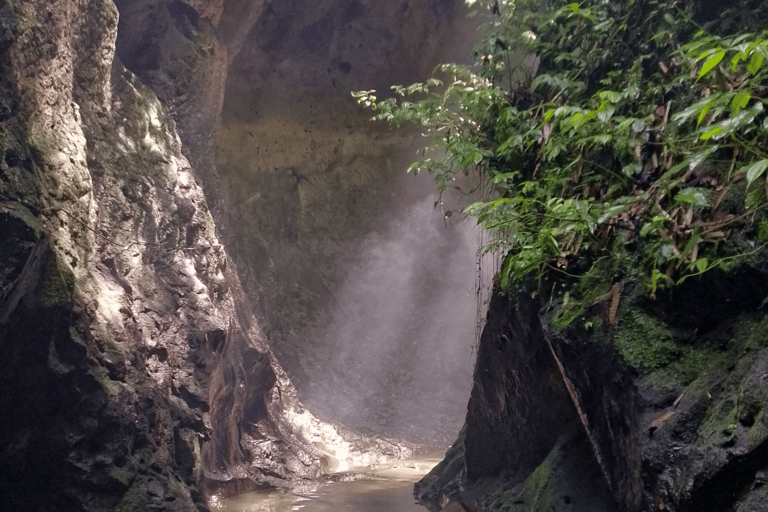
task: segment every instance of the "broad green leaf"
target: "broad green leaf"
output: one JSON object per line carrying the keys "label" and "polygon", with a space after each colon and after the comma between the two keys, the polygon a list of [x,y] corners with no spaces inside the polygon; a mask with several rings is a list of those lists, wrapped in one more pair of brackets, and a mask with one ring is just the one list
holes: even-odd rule
{"label": "broad green leaf", "polygon": [[408,95],[412,95],[417,92],[422,91],[424,90],[423,85],[423,84],[418,83],[414,83],[406,88],[406,90]]}
{"label": "broad green leaf", "polygon": [[689,119],[698,113],[703,109],[713,100],[709,98],[705,98],[690,106],[681,112],[676,114],[672,116],[672,120],[678,127],[684,123]]}
{"label": "broad green leaf", "polygon": [[750,91],[741,91],[735,95],[731,103],[731,112],[733,116],[739,114],[740,110],[746,107],[751,97]]}
{"label": "broad green leaf", "polygon": [[698,79],[702,78],[705,75],[717,66],[721,62],[725,55],[725,50],[720,50],[713,54],[708,57],[706,61],[705,61],[699,74]]}
{"label": "broad green leaf", "polygon": [[613,19],[608,19],[604,21],[595,25],[594,24],[593,30],[596,32],[605,32],[607,28],[608,28],[613,25],[614,21]]}
{"label": "broad green leaf", "polygon": [[613,137],[610,135],[598,135],[593,138],[593,139],[596,143],[603,146],[608,144],[612,141]]}
{"label": "broad green leaf", "polygon": [[[729,135],[739,130],[743,132],[750,127],[759,113],[763,110],[763,106],[761,102],[756,102],[751,108],[742,110],[737,114],[720,122],[710,130],[716,132],[710,134],[708,132],[701,136],[702,139],[714,137],[719,139],[726,135]],[[718,127],[722,131],[716,131]]]}
{"label": "broad green leaf", "polygon": [[690,169],[694,169],[700,165],[713,153],[718,149],[718,145],[714,145],[709,147],[703,151],[692,155],[687,159],[688,164]]}
{"label": "broad green leaf", "polygon": [[511,275],[511,269],[513,261],[513,255],[510,251],[506,256],[502,265],[500,272],[500,286],[502,290],[506,290],[508,286]]}
{"label": "broad green leaf", "polygon": [[737,37],[732,40],[728,40],[726,45],[729,47],[734,47],[738,45],[747,39],[751,37],[753,37],[753,35],[748,33],[749,34],[743,34]]}
{"label": "broad green leaf", "polygon": [[573,128],[578,129],[589,121],[595,118],[597,114],[593,111],[590,111],[586,113],[579,113],[575,114],[572,118]]}
{"label": "broad green leaf", "polygon": [[601,224],[603,223],[612,217],[624,212],[631,206],[631,203],[624,204],[618,204],[612,205],[606,208],[597,220],[597,224]]}
{"label": "broad green leaf", "polygon": [[407,170],[407,173],[411,173],[417,175],[420,171],[422,169],[426,166],[424,161],[415,161],[417,162],[413,162],[408,166]]}
{"label": "broad green leaf", "polygon": [[682,254],[683,257],[687,257],[693,250],[697,246],[699,241],[701,237],[701,228],[697,228],[691,236],[683,249]]}
{"label": "broad green leaf", "polygon": [[[699,62],[711,56],[716,53],[718,49],[709,48],[705,50],[696,58],[696,62]],[[699,45],[695,47],[697,48],[704,45],[703,44],[699,44]]]}
{"label": "broad green leaf", "polygon": [[627,165],[622,168],[622,174],[629,177],[633,176],[638,173],[642,170],[642,162],[636,161]]}
{"label": "broad green leaf", "polygon": [[674,284],[671,278],[665,274],[654,268],[652,272],[651,279],[651,297],[655,297],[655,293],[659,285],[670,284]]}
{"label": "broad green leaf", "polygon": [[623,131],[630,127],[635,121],[635,119],[633,118],[627,118],[622,121],[621,121],[614,131],[618,133]]}
{"label": "broad green leaf", "polygon": [[675,253],[672,247],[672,243],[667,242],[662,245],[659,249],[659,256],[662,262],[666,262],[675,257]]}
{"label": "broad green leaf", "polygon": [[641,228],[640,232],[640,236],[644,237],[653,231],[663,227],[668,220],[667,216],[661,215],[656,215],[645,222]]}
{"label": "broad green leaf", "polygon": [[689,165],[689,159],[686,159],[681,162],[680,163],[675,165],[668,170],[668,171],[664,173],[663,177],[672,176],[673,176]]}
{"label": "broad green leaf", "polygon": [[748,186],[762,175],[768,168],[768,159],[764,159],[753,163],[747,166],[740,168],[738,172],[745,172],[747,181],[747,186]]}
{"label": "broad green leaf", "polygon": [[739,51],[731,60],[731,70],[735,72],[737,68],[740,61],[746,59],[746,57],[743,51]]}
{"label": "broad green leaf", "polygon": [[653,224],[649,222],[645,222],[641,228],[640,231],[639,235],[644,238],[646,236],[653,230],[656,228]]}
{"label": "broad green leaf", "polygon": [[704,106],[699,114],[697,122],[697,126],[701,124],[704,118],[711,108],[714,100],[710,99]]}
{"label": "broad green leaf", "polygon": [[560,255],[561,254],[561,250],[555,238],[551,235],[550,234],[547,238],[548,243],[549,243],[552,254],[556,255]]}
{"label": "broad green leaf", "polygon": [[602,122],[607,122],[613,115],[616,109],[615,107],[604,102],[600,108],[597,114],[598,119]]}
{"label": "broad green leaf", "polygon": [[701,141],[702,140],[707,140],[711,138],[716,135],[720,134],[724,131],[721,127],[717,126],[713,128],[712,128],[700,136]]}
{"label": "broad green leaf", "polygon": [[754,41],[750,44],[743,50],[746,55],[750,55],[756,50],[760,53],[765,53],[766,41],[761,39]]}
{"label": "broad green leaf", "polygon": [[601,100],[609,102],[615,103],[621,100],[624,94],[613,91],[604,90],[597,93],[597,95]]}
{"label": "broad green leaf", "polygon": [[699,272],[703,272],[707,269],[708,265],[708,259],[706,258],[700,258],[695,261],[695,264],[696,268]]}
{"label": "broad green leaf", "polygon": [[675,197],[675,203],[684,203],[691,204],[695,206],[709,206],[711,200],[710,195],[710,190],[708,189],[697,187],[692,187],[681,190]]}
{"label": "broad green leaf", "polygon": [[495,186],[509,186],[514,182],[515,178],[519,175],[519,172],[509,172],[507,173],[501,173],[494,175],[491,179],[492,184]]}
{"label": "broad green leaf", "polygon": [[681,49],[689,56],[693,57],[700,48],[706,45],[711,42],[711,37],[702,37],[707,33],[703,30],[696,33],[692,41],[682,46]]}
{"label": "broad green leaf", "polygon": [[764,56],[760,53],[754,52],[747,67],[747,71],[753,75],[757,74],[761,67],[764,60]]}

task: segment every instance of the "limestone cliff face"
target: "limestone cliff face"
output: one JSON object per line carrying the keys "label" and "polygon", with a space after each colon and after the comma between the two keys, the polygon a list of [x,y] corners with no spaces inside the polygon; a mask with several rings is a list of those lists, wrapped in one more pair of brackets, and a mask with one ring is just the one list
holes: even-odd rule
{"label": "limestone cliff face", "polygon": [[0,290],[0,346],[4,354],[0,376],[0,402],[4,419],[0,428],[0,484],[4,506],[18,510],[190,510],[201,506],[200,480],[242,478],[265,483],[320,475],[323,455],[284,418],[297,406],[294,389],[272,354],[244,298],[235,268],[219,238],[199,178],[183,152],[175,121],[153,91],[114,57],[119,13],[111,1],[0,2],[0,212],[3,239]]}
{"label": "limestone cliff face", "polygon": [[[404,172],[423,139],[417,132],[392,131],[386,125],[370,123],[370,113],[354,104],[348,91],[375,88],[387,95],[391,84],[425,80],[440,61],[471,61],[471,46],[476,37],[475,22],[467,19],[463,1],[440,0],[380,2],[367,0],[295,1],[269,3],[243,42],[242,49],[232,59],[227,78],[222,118],[217,133],[217,166],[227,204],[227,239],[247,293],[254,301],[277,353],[302,394],[312,391],[318,380],[317,355],[332,349],[323,343],[339,303],[343,283],[369,246],[372,233],[383,238],[411,207],[435,189],[429,178],[418,181]],[[450,258],[455,246],[445,235],[426,248],[438,258]],[[441,386],[432,392],[420,387],[424,403],[440,402]],[[468,385],[445,382],[450,394],[466,398]],[[418,353],[418,332],[414,329],[403,352]],[[430,318],[422,308],[439,300],[426,295],[423,305],[412,305],[415,314]],[[438,372],[438,367],[424,365],[418,372]],[[442,280],[460,281],[444,271]],[[420,412],[413,422],[424,422],[426,414]],[[449,420],[447,429],[454,436],[456,427]],[[384,345],[395,342],[385,336],[378,343]],[[470,336],[459,342],[468,346]],[[471,299],[467,311],[475,309]]]}
{"label": "limestone cliff face", "polygon": [[208,334],[228,329],[233,300],[226,284],[226,255],[215,238],[204,200],[162,104],[113,58],[118,13],[111,2],[58,2],[3,3],[3,96],[13,100],[2,121],[2,191],[5,247],[14,247],[15,257],[5,261],[0,338],[4,351],[2,401],[8,420],[2,423],[2,492],[14,508],[38,510],[90,510],[158,508],[191,509],[200,498],[193,487],[202,474],[200,447],[210,432],[211,418],[207,403],[207,384],[218,357],[203,342]]}
{"label": "limestone cliff face", "polygon": [[[457,20],[459,1],[402,2],[394,7],[372,2],[312,2],[278,3],[238,0],[187,1],[0,0],[0,348],[4,356],[0,365],[0,489],[4,506],[19,510],[203,510],[202,482],[245,482],[243,488],[315,477],[348,461],[366,462],[359,449],[398,456],[402,448],[381,440],[366,440],[321,423],[300,407],[294,387],[273,354],[258,321],[264,318],[277,338],[296,319],[297,329],[317,320],[313,301],[327,300],[339,280],[340,254],[368,231],[394,189],[388,181],[406,159],[392,149],[403,140],[375,131],[368,137],[350,133],[368,117],[351,109],[339,119],[306,113],[349,104],[348,89],[389,83],[392,69],[406,82],[432,66],[448,41],[435,36]],[[305,307],[269,312],[298,282],[289,276],[318,261]],[[275,275],[266,263],[284,253],[285,271]],[[348,206],[343,216],[324,210],[329,201]],[[369,31],[382,43],[360,50]],[[256,163],[256,174],[242,171],[249,159]],[[298,59],[293,44],[304,44],[306,52]],[[261,319],[257,321],[249,303],[256,301]],[[221,124],[225,95],[231,99]],[[244,292],[238,270],[247,276]],[[382,65],[366,68],[369,58]],[[329,100],[320,109],[315,99]],[[261,152],[269,144],[282,147]]]}
{"label": "limestone cliff face", "polygon": [[400,211],[434,189],[428,179],[416,187],[403,171],[414,156],[417,133],[394,133],[385,126],[370,124],[368,112],[355,106],[349,90],[379,88],[386,93],[392,83],[407,83],[425,78],[440,61],[468,60],[476,25],[465,18],[463,0],[427,0],[384,3],[367,0],[341,0],[273,2],[236,0],[196,2],[116,1],[120,14],[116,54],[169,108],[182,142],[182,151],[195,170],[221,238],[237,265],[242,285],[278,355],[302,392],[309,384],[311,371],[304,362],[318,346],[319,331],[327,327],[342,282],[358,259],[368,234],[385,231]]}
{"label": "limestone cliff face", "polygon": [[[768,276],[762,255],[753,262],[731,272],[688,281],[674,292],[651,300],[628,281],[605,304],[596,304],[588,314],[603,327],[555,329],[548,318],[546,303],[530,299],[529,294],[493,297],[481,342],[465,430],[443,464],[416,486],[416,495],[432,510],[439,510],[452,501],[488,510],[529,511],[761,511],[768,510],[766,483],[768,444],[768,334],[764,298]],[[611,303],[618,307],[614,323],[609,320]]]}

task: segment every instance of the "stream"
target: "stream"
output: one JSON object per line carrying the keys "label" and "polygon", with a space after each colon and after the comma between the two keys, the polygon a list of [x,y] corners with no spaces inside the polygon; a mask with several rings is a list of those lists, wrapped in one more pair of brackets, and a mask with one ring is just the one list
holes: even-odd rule
{"label": "stream", "polygon": [[419,458],[421,459],[401,460],[344,474],[354,477],[352,481],[318,483],[288,490],[267,490],[248,493],[226,499],[214,500],[211,504],[211,510],[218,512],[391,512],[426,512],[425,508],[416,504],[413,495],[413,485],[432,469],[441,460],[437,458]]}

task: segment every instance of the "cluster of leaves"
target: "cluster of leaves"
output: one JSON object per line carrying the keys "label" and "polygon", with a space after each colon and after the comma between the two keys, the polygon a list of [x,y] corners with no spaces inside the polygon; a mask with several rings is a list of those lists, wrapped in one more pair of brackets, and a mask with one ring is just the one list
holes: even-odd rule
{"label": "cluster of leaves", "polygon": [[762,220],[768,200],[768,117],[764,110],[768,88],[768,33],[742,33],[724,37],[711,35],[696,25],[678,2],[663,0],[586,0],[542,13],[540,1],[527,10],[524,3],[498,0],[483,5],[491,15],[475,68],[447,64],[440,68],[447,81],[431,78],[427,83],[393,87],[394,97],[378,101],[374,90],[355,93],[358,101],[374,110],[376,119],[421,125],[433,142],[409,170],[433,173],[440,191],[450,187],[457,174],[477,169],[490,186],[490,194],[464,211],[496,235],[485,249],[506,252],[499,278],[503,288],[530,275],[558,274],[576,280],[598,273],[609,283],[639,269],[647,279],[649,292],[715,268],[726,268],[742,256],[758,249],[768,238],[768,221]]}

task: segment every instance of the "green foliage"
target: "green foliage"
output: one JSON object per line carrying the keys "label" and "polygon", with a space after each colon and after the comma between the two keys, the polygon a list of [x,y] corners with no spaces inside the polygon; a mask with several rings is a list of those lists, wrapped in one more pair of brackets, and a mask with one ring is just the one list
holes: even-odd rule
{"label": "green foliage", "polygon": [[[440,76],[421,84],[393,87],[394,96],[379,102],[373,90],[354,93],[360,103],[373,109],[376,119],[420,125],[433,141],[408,171],[433,173],[439,190],[448,189],[457,174],[478,170],[491,192],[484,200],[468,206],[465,213],[495,235],[485,250],[506,252],[499,276],[502,289],[530,275],[559,274],[568,279],[585,277],[599,268],[607,281],[625,278],[628,267],[642,269],[650,292],[718,267],[725,268],[766,240],[765,227],[759,224],[768,200],[768,118],[764,110],[768,79],[768,32],[714,36],[699,28],[676,3],[659,0],[585,1],[541,11],[541,2],[476,2],[489,13],[483,42],[477,47],[478,63],[473,69],[452,64],[439,67]],[[736,244],[731,234],[745,233]]]}

